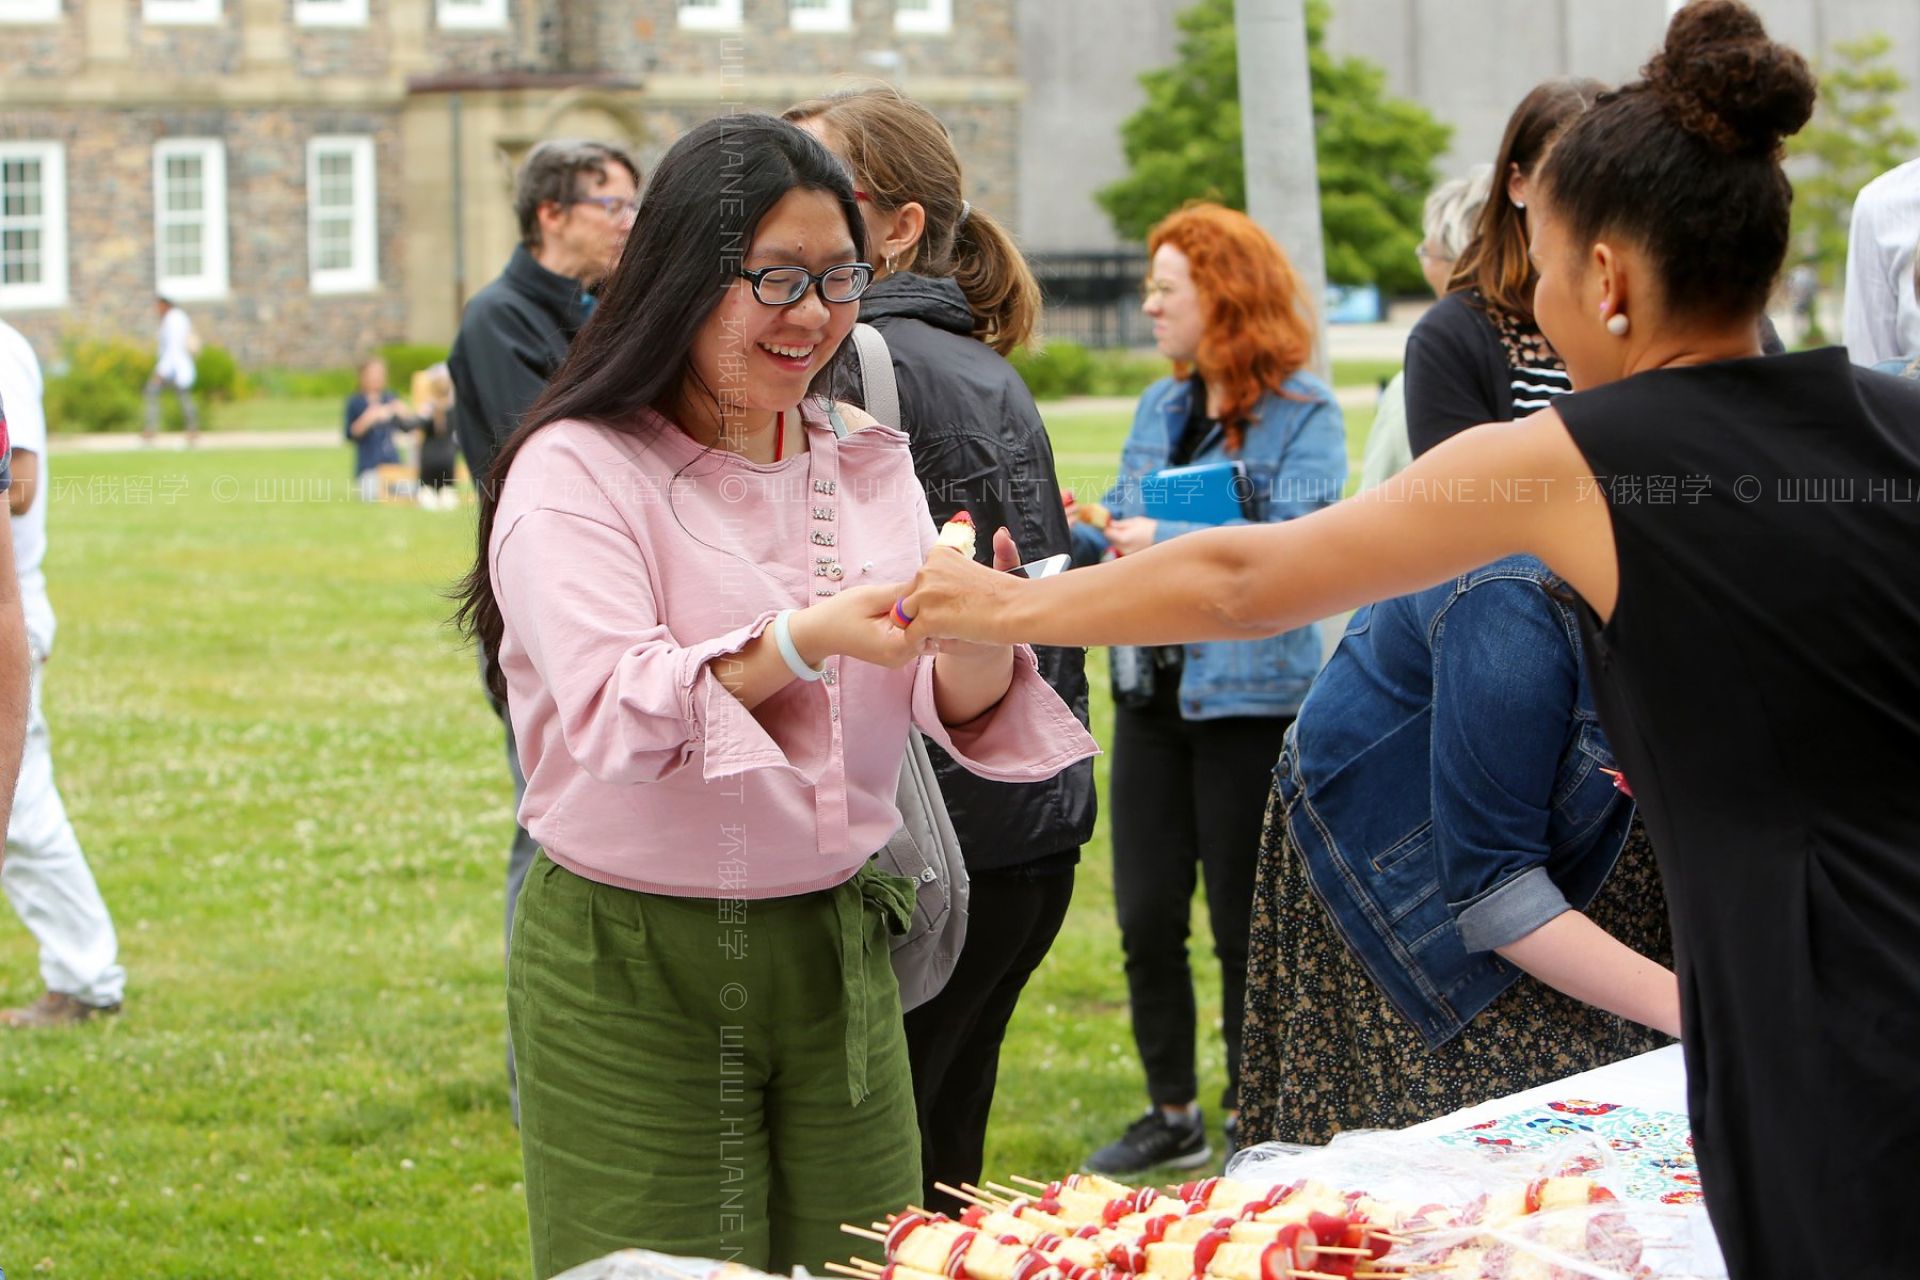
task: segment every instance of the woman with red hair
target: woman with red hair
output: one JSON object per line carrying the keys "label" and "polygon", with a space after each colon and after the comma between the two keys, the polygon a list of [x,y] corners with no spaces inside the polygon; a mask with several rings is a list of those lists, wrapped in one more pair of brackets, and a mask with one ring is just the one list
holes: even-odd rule
{"label": "woman with red hair", "polygon": [[[1152,1105],[1123,1135],[1087,1160],[1089,1171],[1121,1175],[1160,1165],[1191,1167],[1211,1159],[1195,1074],[1195,1003],[1187,950],[1191,896],[1201,872],[1222,982],[1228,1080],[1222,1100],[1229,1149],[1234,1141],[1249,918],[1264,806],[1275,759],[1322,656],[1318,628],[1310,625],[1260,640],[1112,651],[1116,714],[1111,783],[1115,894],[1134,1029]],[[1120,477],[1104,503],[1112,514],[1103,545],[1124,556],[1205,527],[1288,521],[1339,499],[1348,466],[1343,419],[1329,387],[1304,370],[1312,349],[1311,304],[1279,245],[1246,215],[1214,204],[1194,204],[1169,216],[1150,233],[1151,268],[1143,308],[1174,371],[1144,392],[1122,456]],[[1150,478],[1169,467],[1234,467],[1226,486],[1196,478],[1170,484]],[[1240,509],[1220,511],[1223,490]],[[1100,538],[1082,525],[1078,537]]]}

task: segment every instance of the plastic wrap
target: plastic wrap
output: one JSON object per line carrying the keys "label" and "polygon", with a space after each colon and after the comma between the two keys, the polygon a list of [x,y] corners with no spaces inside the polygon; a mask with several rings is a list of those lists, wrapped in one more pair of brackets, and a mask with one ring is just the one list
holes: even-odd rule
{"label": "plastic wrap", "polygon": [[1367,1197],[1407,1240],[1380,1263],[1383,1270],[1409,1263],[1422,1280],[1723,1280],[1728,1274],[1703,1206],[1611,1200],[1565,1207],[1536,1207],[1542,1179],[1583,1177],[1612,1197],[1624,1192],[1629,1177],[1606,1144],[1587,1135],[1532,1150],[1469,1147],[1387,1131],[1343,1133],[1323,1148],[1265,1144],[1235,1154],[1226,1176],[1254,1186],[1275,1187],[1309,1179]]}
{"label": "plastic wrap", "polygon": [[1423,1280],[1678,1280],[1726,1280],[1727,1270],[1703,1211],[1698,1207],[1621,1202],[1535,1212],[1497,1226],[1483,1225],[1424,1233],[1395,1248],[1380,1266],[1403,1264]]}

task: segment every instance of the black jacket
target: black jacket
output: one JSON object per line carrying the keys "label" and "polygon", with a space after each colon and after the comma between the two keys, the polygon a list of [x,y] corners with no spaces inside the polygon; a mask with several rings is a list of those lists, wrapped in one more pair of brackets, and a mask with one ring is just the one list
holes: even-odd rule
{"label": "black jacket", "polygon": [[[965,508],[980,531],[979,557],[990,563],[992,531],[1004,525],[1012,532],[1024,562],[1071,550],[1049,436],[1032,398],[1015,370],[991,348],[971,337],[972,315],[956,282],[901,273],[873,285],[862,299],[860,318],[882,332],[891,350],[905,432],[936,523]],[[1036,864],[1033,870],[1069,866],[1095,829],[1096,800],[1091,761],[1081,761],[1046,783],[1000,784],[968,773],[932,746],[945,800],[970,871],[991,871]],[[1040,672],[1084,724],[1089,719],[1084,649],[1043,647],[1036,650]],[[863,401],[856,389],[844,398]]]}
{"label": "black jacket", "polygon": [[469,300],[447,362],[455,391],[454,421],[456,433],[476,484],[484,480],[495,455],[558,369],[585,318],[581,283],[543,268],[525,247],[517,247],[503,273]]}

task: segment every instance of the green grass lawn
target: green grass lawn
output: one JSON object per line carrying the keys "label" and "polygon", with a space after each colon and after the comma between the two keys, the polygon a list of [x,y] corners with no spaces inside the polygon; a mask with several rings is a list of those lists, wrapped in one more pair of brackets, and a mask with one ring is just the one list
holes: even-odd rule
{"label": "green grass lawn", "polygon": [[[1113,482],[1121,446],[1132,419],[1131,412],[1079,407],[1067,401],[1041,404],[1054,446],[1056,466],[1063,485],[1074,488],[1079,498],[1098,498]],[[1373,419],[1372,408],[1349,410],[1344,415],[1347,437],[1349,461],[1348,495],[1355,490],[1361,458]]]}
{"label": "green grass lawn", "polygon": [[[519,1155],[504,1095],[500,885],[511,816],[498,727],[481,700],[471,661],[445,630],[443,591],[470,556],[471,516],[351,503],[345,449],[56,456],[52,470],[49,575],[62,626],[45,688],[61,788],[119,928],[131,988],[123,1016],[71,1031],[6,1035],[0,1069],[0,1265],[17,1277],[524,1277]],[[990,1175],[1065,1173],[1145,1105],[1126,1015],[1103,826],[1086,856],[1066,930],[1026,994],[1007,1043],[989,1152]],[[1102,490],[1117,459],[1124,418],[1084,414],[1055,422],[1063,472]],[[12,921],[0,929],[0,1000],[24,1003],[40,990],[32,939]],[[1194,944],[1203,1021],[1218,1022],[1218,986],[1201,912]],[[1225,1067],[1216,1032],[1201,1036],[1202,1099],[1217,1097]],[[1094,655],[1097,734],[1109,736],[1103,656]]]}
{"label": "green grass lawn", "polygon": [[258,396],[239,401],[216,405],[211,412],[210,430],[287,431],[342,428],[345,397],[329,398],[286,396]]}

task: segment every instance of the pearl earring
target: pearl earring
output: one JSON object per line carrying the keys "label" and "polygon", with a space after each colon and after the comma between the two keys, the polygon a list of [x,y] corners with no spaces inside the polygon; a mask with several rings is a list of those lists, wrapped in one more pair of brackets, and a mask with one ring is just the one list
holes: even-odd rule
{"label": "pearl earring", "polygon": [[1526,202],[1521,199],[1513,199],[1512,204],[1515,209],[1523,211],[1527,208]]}
{"label": "pearl earring", "polygon": [[1630,327],[1630,318],[1624,313],[1616,313],[1607,319],[1606,326],[1609,333],[1616,337],[1624,338],[1628,334]]}

